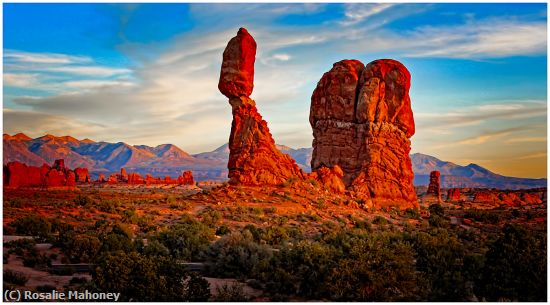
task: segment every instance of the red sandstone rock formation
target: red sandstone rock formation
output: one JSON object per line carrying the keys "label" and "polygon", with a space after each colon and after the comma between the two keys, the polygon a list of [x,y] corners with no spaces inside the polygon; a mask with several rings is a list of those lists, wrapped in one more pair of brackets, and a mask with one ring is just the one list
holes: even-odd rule
{"label": "red sandstone rock formation", "polygon": [[316,171],[322,167],[340,166],[344,172],[344,184],[372,202],[375,206],[396,205],[403,207],[418,207],[413,184],[412,164],[409,156],[410,148],[410,138],[414,133],[414,122],[409,95],[410,74],[402,64],[394,60],[383,59],[372,62],[365,67],[358,60],[345,60],[334,64],[332,69],[323,75],[312,95],[310,113],[310,122],[313,129],[314,139],[313,143],[312,170]]}
{"label": "red sandstone rock formation", "polygon": [[120,179],[121,181],[126,182],[128,181],[128,176],[126,172],[125,168],[121,168],[120,173]]}
{"label": "red sandstone rock formation", "polygon": [[28,186],[27,167],[25,164],[16,161],[7,163],[4,167],[5,177],[4,183],[6,186],[13,187]]}
{"label": "red sandstone rock formation", "polygon": [[118,178],[116,174],[111,174],[108,179],[107,182],[110,184],[117,184],[118,182]]}
{"label": "red sandstone rock formation", "polygon": [[91,180],[89,172],[87,168],[75,168],[74,173],[75,171],[76,178],[76,182],[79,183],[89,183]]}
{"label": "red sandstone rock formation", "polygon": [[498,194],[498,198],[500,202],[501,205],[515,206],[519,206],[521,203],[521,201],[517,193],[513,192],[502,192]]}
{"label": "red sandstone rock formation", "polygon": [[428,188],[426,194],[435,196],[440,199],[440,172],[438,171],[432,171],[430,174],[430,180]]}
{"label": "red sandstone rock formation", "polygon": [[54,164],[52,168],[54,169],[63,171],[65,168],[64,159],[59,159],[54,161]]}
{"label": "red sandstone rock formation", "polygon": [[135,173],[130,173],[128,176],[127,184],[143,184],[145,183],[143,179],[139,174]]}
{"label": "red sandstone rock formation", "polygon": [[541,204],[542,202],[540,195],[535,193],[522,193],[521,196],[522,203],[525,205],[532,205]]}
{"label": "red sandstone rock formation", "polygon": [[481,191],[479,192],[475,192],[474,195],[473,202],[476,203],[489,203],[493,204],[499,202],[498,196],[492,192],[486,191]]}
{"label": "red sandstone rock formation", "polygon": [[104,174],[100,174],[98,178],[98,182],[102,183],[106,182],[105,176]]}
{"label": "red sandstone rock formation", "polygon": [[451,188],[453,189],[449,189],[447,193],[447,201],[452,202],[456,202],[460,201],[461,197],[461,192],[459,188]]}
{"label": "red sandstone rock formation", "polygon": [[221,93],[230,98],[237,98],[243,96],[249,97],[253,90],[254,76],[254,67],[256,51],[256,42],[245,28],[240,28],[236,36],[231,39],[224,50],[220,76],[218,87]]}
{"label": "red sandstone rock formation", "polygon": [[46,176],[45,184],[46,182],[46,187],[51,188],[62,187],[67,185],[67,179],[64,172],[55,168],[51,168],[47,173]]}
{"label": "red sandstone rock formation", "polygon": [[338,193],[344,193],[346,188],[343,179],[344,174],[341,168],[337,165],[332,168],[323,167],[319,169],[311,174],[311,178],[319,181],[326,187],[333,192]]}
{"label": "red sandstone rock formation", "polygon": [[281,183],[292,177],[304,178],[304,174],[291,157],[282,153],[277,149],[266,123],[256,109],[255,102],[249,98],[253,88],[255,53],[256,55],[256,44],[253,37],[242,27],[236,36],[230,40],[223,54],[223,60],[218,87],[221,93],[228,97],[232,110],[233,119],[229,143],[230,154],[228,164],[230,184],[261,185],[267,184],[272,185]]}
{"label": "red sandstone rock formation", "polygon": [[18,162],[11,162],[4,166],[4,185],[11,187],[45,187],[49,188],[70,187],[74,187],[76,179],[74,172],[64,167],[64,161],[61,159],[55,161],[54,167],[51,168],[45,164],[41,167],[28,166],[25,164]]}
{"label": "red sandstone rock formation", "polygon": [[178,184],[193,185],[195,184],[194,178],[192,172],[193,171],[184,171],[178,179]]}

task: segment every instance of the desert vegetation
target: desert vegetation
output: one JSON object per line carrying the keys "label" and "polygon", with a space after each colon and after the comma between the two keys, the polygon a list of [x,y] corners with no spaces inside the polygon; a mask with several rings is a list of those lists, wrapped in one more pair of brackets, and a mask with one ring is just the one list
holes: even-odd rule
{"label": "desert vegetation", "polygon": [[[121,195],[98,188],[83,189],[77,194],[59,191],[50,197],[36,189],[31,197],[18,190],[7,190],[5,201],[21,203],[5,206],[5,213],[15,216],[13,220],[5,220],[4,233],[28,237],[4,243],[4,287],[26,287],[38,291],[48,283],[34,283],[31,269],[66,278],[60,289],[121,292],[121,299],[127,301],[229,301],[242,300],[295,301],[315,300],[328,301],[542,301],[546,299],[546,211],[543,207],[482,210],[435,204],[402,210],[364,208],[342,196],[323,192],[321,187],[310,184],[309,188],[294,189],[282,186],[260,189],[251,189],[224,185],[200,194],[178,195],[156,190],[134,191]],[[213,279],[238,282],[215,285]],[[64,208],[55,210],[49,208],[52,203]],[[82,265],[89,266],[88,270],[75,270]],[[28,205],[36,206],[35,210],[26,209]],[[170,208],[175,204],[181,204],[181,208]],[[47,250],[39,245],[50,244]]]}

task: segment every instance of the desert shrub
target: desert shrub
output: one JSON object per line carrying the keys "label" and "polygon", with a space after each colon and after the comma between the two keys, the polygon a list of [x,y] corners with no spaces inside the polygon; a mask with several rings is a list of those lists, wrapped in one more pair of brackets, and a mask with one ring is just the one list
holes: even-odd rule
{"label": "desert shrub", "polygon": [[16,284],[14,285],[24,286],[28,280],[28,277],[26,276],[22,273],[14,271],[7,269],[9,270],[4,269],[3,274],[3,281],[7,283]]}
{"label": "desert shrub", "polygon": [[219,236],[224,235],[231,233],[231,231],[229,227],[227,225],[223,224],[216,229],[216,233],[215,234]]}
{"label": "desert shrub", "polygon": [[[446,229],[437,229],[433,229],[428,232],[419,232],[413,236],[412,240],[416,251],[416,266],[418,271],[426,278],[427,282],[426,292],[429,301],[464,301],[467,296],[466,282],[470,280],[465,273],[464,263],[465,253],[464,243]],[[441,218],[434,214],[430,216]]]}
{"label": "desert shrub", "polygon": [[371,235],[367,238],[355,238],[351,240],[349,252],[331,269],[324,283],[327,287],[326,296],[336,301],[417,301],[421,294],[415,267],[414,251],[410,244],[405,241],[399,235],[380,233],[382,234]]}
{"label": "desert shrub", "polygon": [[67,242],[64,246],[64,253],[69,259],[72,263],[81,263],[90,262],[94,259],[101,249],[102,243],[97,237],[84,234],[78,234],[80,235],[75,235],[67,241]]}
{"label": "desert shrub", "polygon": [[289,240],[289,235],[286,228],[285,227],[277,226],[271,226],[273,227],[268,227],[262,230],[261,236],[261,240],[265,241],[267,244],[272,245],[280,245],[285,241]]}
{"label": "desert shrub", "polygon": [[170,255],[170,251],[163,244],[156,240],[151,240],[153,241],[149,241],[148,245],[144,248],[143,253],[148,256],[168,256]]}
{"label": "desert shrub", "polygon": [[202,219],[202,223],[209,227],[214,228],[215,228],[220,221],[222,217],[222,216],[220,212],[215,210],[208,210],[200,215]]}
{"label": "desert shrub", "polygon": [[387,224],[387,219],[381,216],[377,215],[373,220],[372,223],[378,225],[383,225]]}
{"label": "desert shrub", "polygon": [[444,217],[444,209],[441,205],[441,204],[436,203],[429,206],[429,211],[431,216],[432,215],[434,214],[441,217]]}
{"label": "desert shrub", "polygon": [[488,223],[493,224],[497,224],[501,221],[502,217],[500,213],[498,211],[492,210],[486,210],[470,209],[465,211],[464,217],[466,218],[470,218],[480,222]]}
{"label": "desert shrub", "polygon": [[440,216],[437,214],[430,214],[430,216],[428,220],[430,226],[437,228],[443,228],[448,227],[448,223],[445,219],[444,217]]}
{"label": "desert shrub", "polygon": [[272,255],[271,251],[264,245],[260,245],[255,242],[252,234],[247,230],[242,233],[238,232],[234,232],[221,238],[210,246],[206,254],[209,272],[214,275],[220,277],[235,277],[244,278],[252,276],[267,265]]}
{"label": "desert shrub", "polygon": [[95,202],[95,208],[100,211],[107,213],[116,213],[118,208],[122,205],[121,204],[118,200],[101,200],[97,202]]}
{"label": "desert shrub", "polygon": [[48,219],[38,216],[31,216],[20,218],[15,220],[10,223],[10,226],[15,227],[16,233],[24,235],[37,236],[43,238],[45,238],[49,236],[51,232],[51,223]]}
{"label": "desert shrub", "polygon": [[73,201],[76,205],[89,207],[93,206],[95,202],[92,198],[86,195],[78,194],[76,198]]}
{"label": "desert shrub", "polygon": [[301,241],[293,245],[287,245],[282,247],[279,252],[274,255],[270,263],[261,275],[262,279],[266,282],[266,289],[270,292],[276,294],[284,294],[297,295],[310,298],[317,298],[324,295],[328,276],[331,270],[336,265],[335,256],[336,254],[333,248],[322,243],[309,241]]}
{"label": "desert shrub", "polygon": [[214,229],[209,227],[204,224],[199,222],[192,218],[186,218],[181,222],[173,225],[151,237],[151,240],[156,240],[163,244],[170,252],[173,257],[189,261],[193,261],[200,260],[202,252],[206,250],[211,242],[214,238]]}
{"label": "desert shrub", "polygon": [[216,292],[211,301],[218,302],[244,302],[249,301],[249,297],[244,293],[244,284],[234,283],[236,284],[225,284],[216,287]]}
{"label": "desert shrub", "polygon": [[486,254],[486,261],[477,286],[480,295],[490,301],[506,300],[519,301],[547,301],[547,241],[546,232],[537,232],[518,225],[506,225],[501,236],[489,245],[489,249]]}
{"label": "desert shrub", "polygon": [[403,216],[406,218],[416,219],[420,218],[420,214],[418,210],[419,209],[408,208],[404,211]]}
{"label": "desert shrub", "polygon": [[116,291],[122,293],[119,300],[126,301],[132,300],[141,302],[150,301],[207,301],[210,295],[207,281],[199,276],[186,273],[183,266],[166,257],[148,257],[135,252],[128,252],[119,251],[110,253],[98,260],[95,267],[92,271],[93,284],[101,291]]}

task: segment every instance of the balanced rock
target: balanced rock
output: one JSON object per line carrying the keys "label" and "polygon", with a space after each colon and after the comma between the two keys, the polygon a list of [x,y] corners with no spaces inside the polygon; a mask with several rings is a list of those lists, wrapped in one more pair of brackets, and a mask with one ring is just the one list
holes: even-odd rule
{"label": "balanced rock", "polygon": [[233,118],[229,142],[230,151],[228,165],[229,175],[229,182],[233,184],[254,185],[274,185],[284,182],[292,177],[304,178],[304,174],[291,157],[282,153],[276,148],[275,143],[265,121],[259,113],[253,100],[249,98],[253,88],[255,53],[256,55],[256,44],[253,38],[246,29],[241,28],[236,36],[230,40],[224,52],[219,84],[220,92],[229,98],[229,102],[232,107],[232,114]]}
{"label": "balanced rock", "polygon": [[249,97],[253,90],[254,76],[254,67],[256,51],[256,42],[245,28],[240,28],[236,36],[231,39],[224,51],[218,88],[222,94],[229,98],[234,98],[242,96]]}
{"label": "balanced rock", "polygon": [[345,60],[335,63],[332,69],[323,75],[312,95],[310,113],[310,123],[313,129],[313,152],[311,164],[312,170],[316,171],[323,167],[331,168],[337,165],[343,170],[344,175],[343,180],[346,186],[376,206],[396,205],[400,207],[418,207],[413,181],[412,163],[409,156],[410,148],[410,137],[415,133],[414,122],[409,95],[410,81],[410,73],[401,63],[387,58],[371,62],[366,67],[358,60]]}

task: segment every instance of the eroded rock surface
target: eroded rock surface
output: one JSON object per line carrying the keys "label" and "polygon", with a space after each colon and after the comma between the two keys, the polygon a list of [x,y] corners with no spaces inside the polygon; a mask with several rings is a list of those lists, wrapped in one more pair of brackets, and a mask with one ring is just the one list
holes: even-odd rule
{"label": "eroded rock surface", "polygon": [[316,171],[323,167],[331,168],[337,165],[343,170],[345,186],[355,191],[376,206],[396,205],[402,207],[414,207],[418,206],[413,180],[412,164],[409,156],[410,148],[410,138],[415,132],[414,122],[409,95],[410,81],[410,73],[401,63],[387,58],[371,62],[366,67],[358,60],[345,60],[335,63],[332,69],[323,75],[312,95],[310,114],[310,123],[313,129],[314,138],[313,143],[312,170]]}
{"label": "eroded rock surface", "polygon": [[236,36],[230,40],[224,52],[218,88],[227,97],[232,108],[233,119],[229,141],[229,148],[230,152],[228,166],[230,183],[248,185],[279,184],[293,177],[303,178],[304,174],[291,157],[282,153],[276,148],[275,143],[265,121],[259,113],[253,100],[249,98],[253,88],[255,53],[256,55],[256,44],[253,38],[246,29],[241,28]]}

